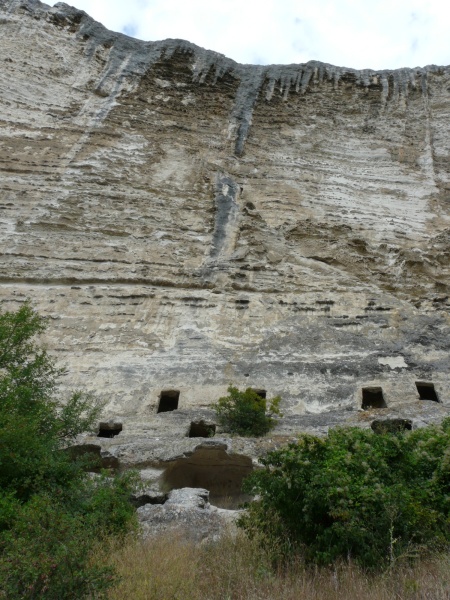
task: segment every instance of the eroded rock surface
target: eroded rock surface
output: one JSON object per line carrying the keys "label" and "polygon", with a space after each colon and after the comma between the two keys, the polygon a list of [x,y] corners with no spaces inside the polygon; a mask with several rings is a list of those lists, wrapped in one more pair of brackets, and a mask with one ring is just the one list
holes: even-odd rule
{"label": "eroded rock surface", "polygon": [[[170,486],[216,485],[206,465],[219,463],[232,482],[250,467],[251,459],[303,431],[325,434],[330,426],[346,423],[369,427],[374,419],[407,419],[413,427],[438,421],[449,412],[450,126],[450,67],[439,66],[391,71],[361,71],[315,62],[284,66],[245,66],[184,41],[143,42],[108,31],[84,13],[60,2],[52,8],[35,0],[0,0],[0,299],[5,309],[15,309],[28,297],[49,320],[48,347],[68,367],[63,386],[92,390],[106,402],[98,436],[79,441],[96,446],[95,452],[118,468],[139,467],[151,485],[167,478]],[[205,436],[215,432],[212,405],[231,383],[282,395],[283,418],[271,436],[261,440],[228,439],[217,429],[217,445],[205,459],[207,438],[189,437],[193,424],[209,424]]]}
{"label": "eroded rock surface", "polygon": [[147,504],[139,508],[137,512],[144,537],[164,533],[168,531],[177,531],[183,536],[187,535],[194,540],[199,542],[216,540],[225,531],[233,532],[235,528],[235,523],[241,511],[233,510],[219,509],[209,504],[209,491],[201,488],[183,488],[171,491],[164,504]]}

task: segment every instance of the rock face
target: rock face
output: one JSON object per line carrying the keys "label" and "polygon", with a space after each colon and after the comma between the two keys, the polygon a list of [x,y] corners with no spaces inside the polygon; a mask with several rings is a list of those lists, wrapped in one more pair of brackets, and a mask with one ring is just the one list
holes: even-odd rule
{"label": "rock face", "polygon": [[234,531],[234,525],[240,511],[220,509],[210,505],[209,500],[209,491],[201,488],[184,488],[171,491],[165,503],[148,503],[138,509],[138,517],[140,521],[144,537],[176,530],[183,534],[187,532],[194,541],[212,541],[221,535],[224,530]]}
{"label": "rock face", "polygon": [[443,418],[450,406],[449,348],[450,194],[450,68],[434,66],[392,71],[357,71],[316,62],[285,66],[245,66],[184,41],[142,42],[107,30],[84,13],[60,2],[52,8],[35,0],[0,0],[0,233],[1,249],[0,294],[4,309],[14,309],[28,297],[51,321],[46,344],[69,368],[63,385],[91,389],[106,402],[100,438],[84,440],[125,465],[136,464],[158,478],[167,466],[176,485],[192,486],[192,479],[172,475],[178,459],[203,469],[218,460],[232,485],[245,465],[232,456],[256,456],[267,448],[269,441],[219,439],[208,458],[190,423],[215,425],[211,405],[231,384],[267,390],[268,397],[280,393],[284,416],[271,439],[276,443],[302,430],[325,432],[329,426],[345,422],[369,427],[374,417],[411,419],[412,427]]}

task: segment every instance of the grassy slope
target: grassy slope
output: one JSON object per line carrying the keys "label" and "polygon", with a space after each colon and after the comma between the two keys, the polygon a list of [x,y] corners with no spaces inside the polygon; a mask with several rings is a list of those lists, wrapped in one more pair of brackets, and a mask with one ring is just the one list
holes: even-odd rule
{"label": "grassy slope", "polygon": [[256,545],[241,535],[236,538],[229,536],[216,543],[198,546],[172,534],[143,541],[131,540],[123,547],[113,552],[111,559],[122,577],[121,583],[110,593],[111,600],[122,600],[127,597],[136,600],[306,600],[448,600],[450,596],[450,556],[434,557],[413,565],[399,563],[387,573],[370,576],[354,566],[344,565],[332,568],[305,570],[301,564],[292,564],[281,572],[272,573],[268,559]]}

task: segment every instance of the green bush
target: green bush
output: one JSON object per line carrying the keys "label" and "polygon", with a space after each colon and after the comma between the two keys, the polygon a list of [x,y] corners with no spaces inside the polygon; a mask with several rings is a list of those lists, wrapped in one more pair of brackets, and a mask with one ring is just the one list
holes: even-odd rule
{"label": "green bush", "polygon": [[114,477],[108,473],[94,478],[85,473],[86,459],[73,460],[65,448],[79,433],[91,429],[98,417],[100,408],[88,395],[76,391],[65,403],[57,395],[57,378],[61,372],[47,353],[36,344],[35,336],[45,330],[45,321],[26,303],[18,311],[0,313],[0,598],[17,599],[45,598],[62,600],[68,598],[102,597],[114,579],[110,569],[92,554],[95,547],[110,536],[122,536],[135,525],[135,511],[128,498],[137,483],[133,473]]}
{"label": "green bush", "polygon": [[250,534],[261,536],[267,546],[271,546],[279,557],[301,555],[308,561],[320,564],[330,564],[339,559],[351,559],[368,568],[383,568],[399,558],[447,547],[450,531],[450,419],[437,426],[431,426],[411,432],[392,434],[379,434],[356,428],[339,428],[331,430],[326,438],[304,435],[283,449],[272,451],[262,460],[263,468],[253,473],[244,484],[244,491],[258,496],[239,523]]}
{"label": "green bush", "polygon": [[0,564],[0,572],[3,592],[8,599],[41,598],[58,600],[70,598],[75,600],[107,589],[114,579],[114,574],[111,568],[96,561],[91,561],[90,556],[93,546],[98,542],[93,538],[94,532],[79,516],[68,511],[64,504],[59,505],[45,495],[38,495],[25,504],[15,520],[14,526],[3,538],[3,555]]}
{"label": "green bush", "polygon": [[279,408],[281,398],[278,396],[271,399],[268,408],[266,399],[250,388],[248,388],[243,392],[239,391],[237,387],[229,386],[228,391],[228,396],[220,398],[214,406],[220,425],[230,432],[244,436],[261,436],[266,434],[274,427],[275,423],[274,415],[281,415]]}

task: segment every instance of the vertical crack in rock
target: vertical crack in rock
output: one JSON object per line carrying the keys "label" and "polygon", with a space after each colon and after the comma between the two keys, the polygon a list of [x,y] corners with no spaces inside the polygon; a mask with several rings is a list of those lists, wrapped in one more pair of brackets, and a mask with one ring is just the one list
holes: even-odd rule
{"label": "vertical crack in rock", "polygon": [[205,82],[206,77],[212,68],[215,72],[212,84],[216,84],[218,80],[229,72],[240,80],[240,84],[238,88],[230,118],[229,129],[229,137],[235,136],[235,154],[240,157],[243,153],[244,147],[251,124],[253,109],[263,83],[266,68],[261,66],[250,66],[240,65],[220,54],[195,47],[195,58],[193,80],[201,84]]}
{"label": "vertical crack in rock", "polygon": [[[91,136],[93,130],[101,125],[114,105],[117,97],[121,91],[126,72],[126,68],[130,60],[130,56],[127,56],[117,71],[109,69],[95,89],[98,94],[106,96],[98,108],[92,109],[92,104],[96,103],[89,98],[81,112],[82,113],[92,114],[88,119],[88,124],[86,129],[67,154],[61,165],[60,170],[63,171],[73,162]],[[110,92],[101,92],[106,78],[110,78],[113,82],[112,88]]]}
{"label": "vertical crack in rock", "polygon": [[216,193],[215,202],[216,206],[215,221],[215,226],[210,254],[211,259],[219,260],[227,257],[233,252],[237,233],[237,224],[239,217],[239,206],[237,200],[240,190],[239,186],[230,176],[218,173],[216,183]]}
{"label": "vertical crack in rock", "polygon": [[427,178],[433,189],[435,194],[439,191],[436,181],[436,175],[434,165],[434,155],[432,127],[431,123],[432,119],[430,103],[427,91],[427,73],[423,73],[422,80],[422,93],[425,115],[425,133],[424,146],[422,154],[418,161],[426,178]]}
{"label": "vertical crack in rock", "polygon": [[140,78],[161,56],[163,48],[157,45],[145,45],[145,54],[142,53],[141,42],[109,31],[102,25],[96,22],[84,12],[62,3],[57,3],[49,12],[52,19],[58,22],[74,22],[78,27],[77,36],[86,43],[85,54],[92,60],[98,47],[110,48],[106,63],[99,81],[94,88],[95,95],[89,98],[79,113],[79,118],[86,115],[87,119],[86,129],[62,162],[61,170],[64,171],[76,157],[89,139],[94,129],[98,128],[106,119],[110,111],[116,104],[116,100],[123,90],[138,84]]}
{"label": "vertical crack in rock", "polygon": [[264,80],[264,69],[257,66],[250,70],[241,78],[241,83],[238,89],[233,110],[231,115],[230,130],[235,132],[235,155],[242,156],[246,139],[248,135],[252,120],[253,109],[256,103],[260,89]]}

